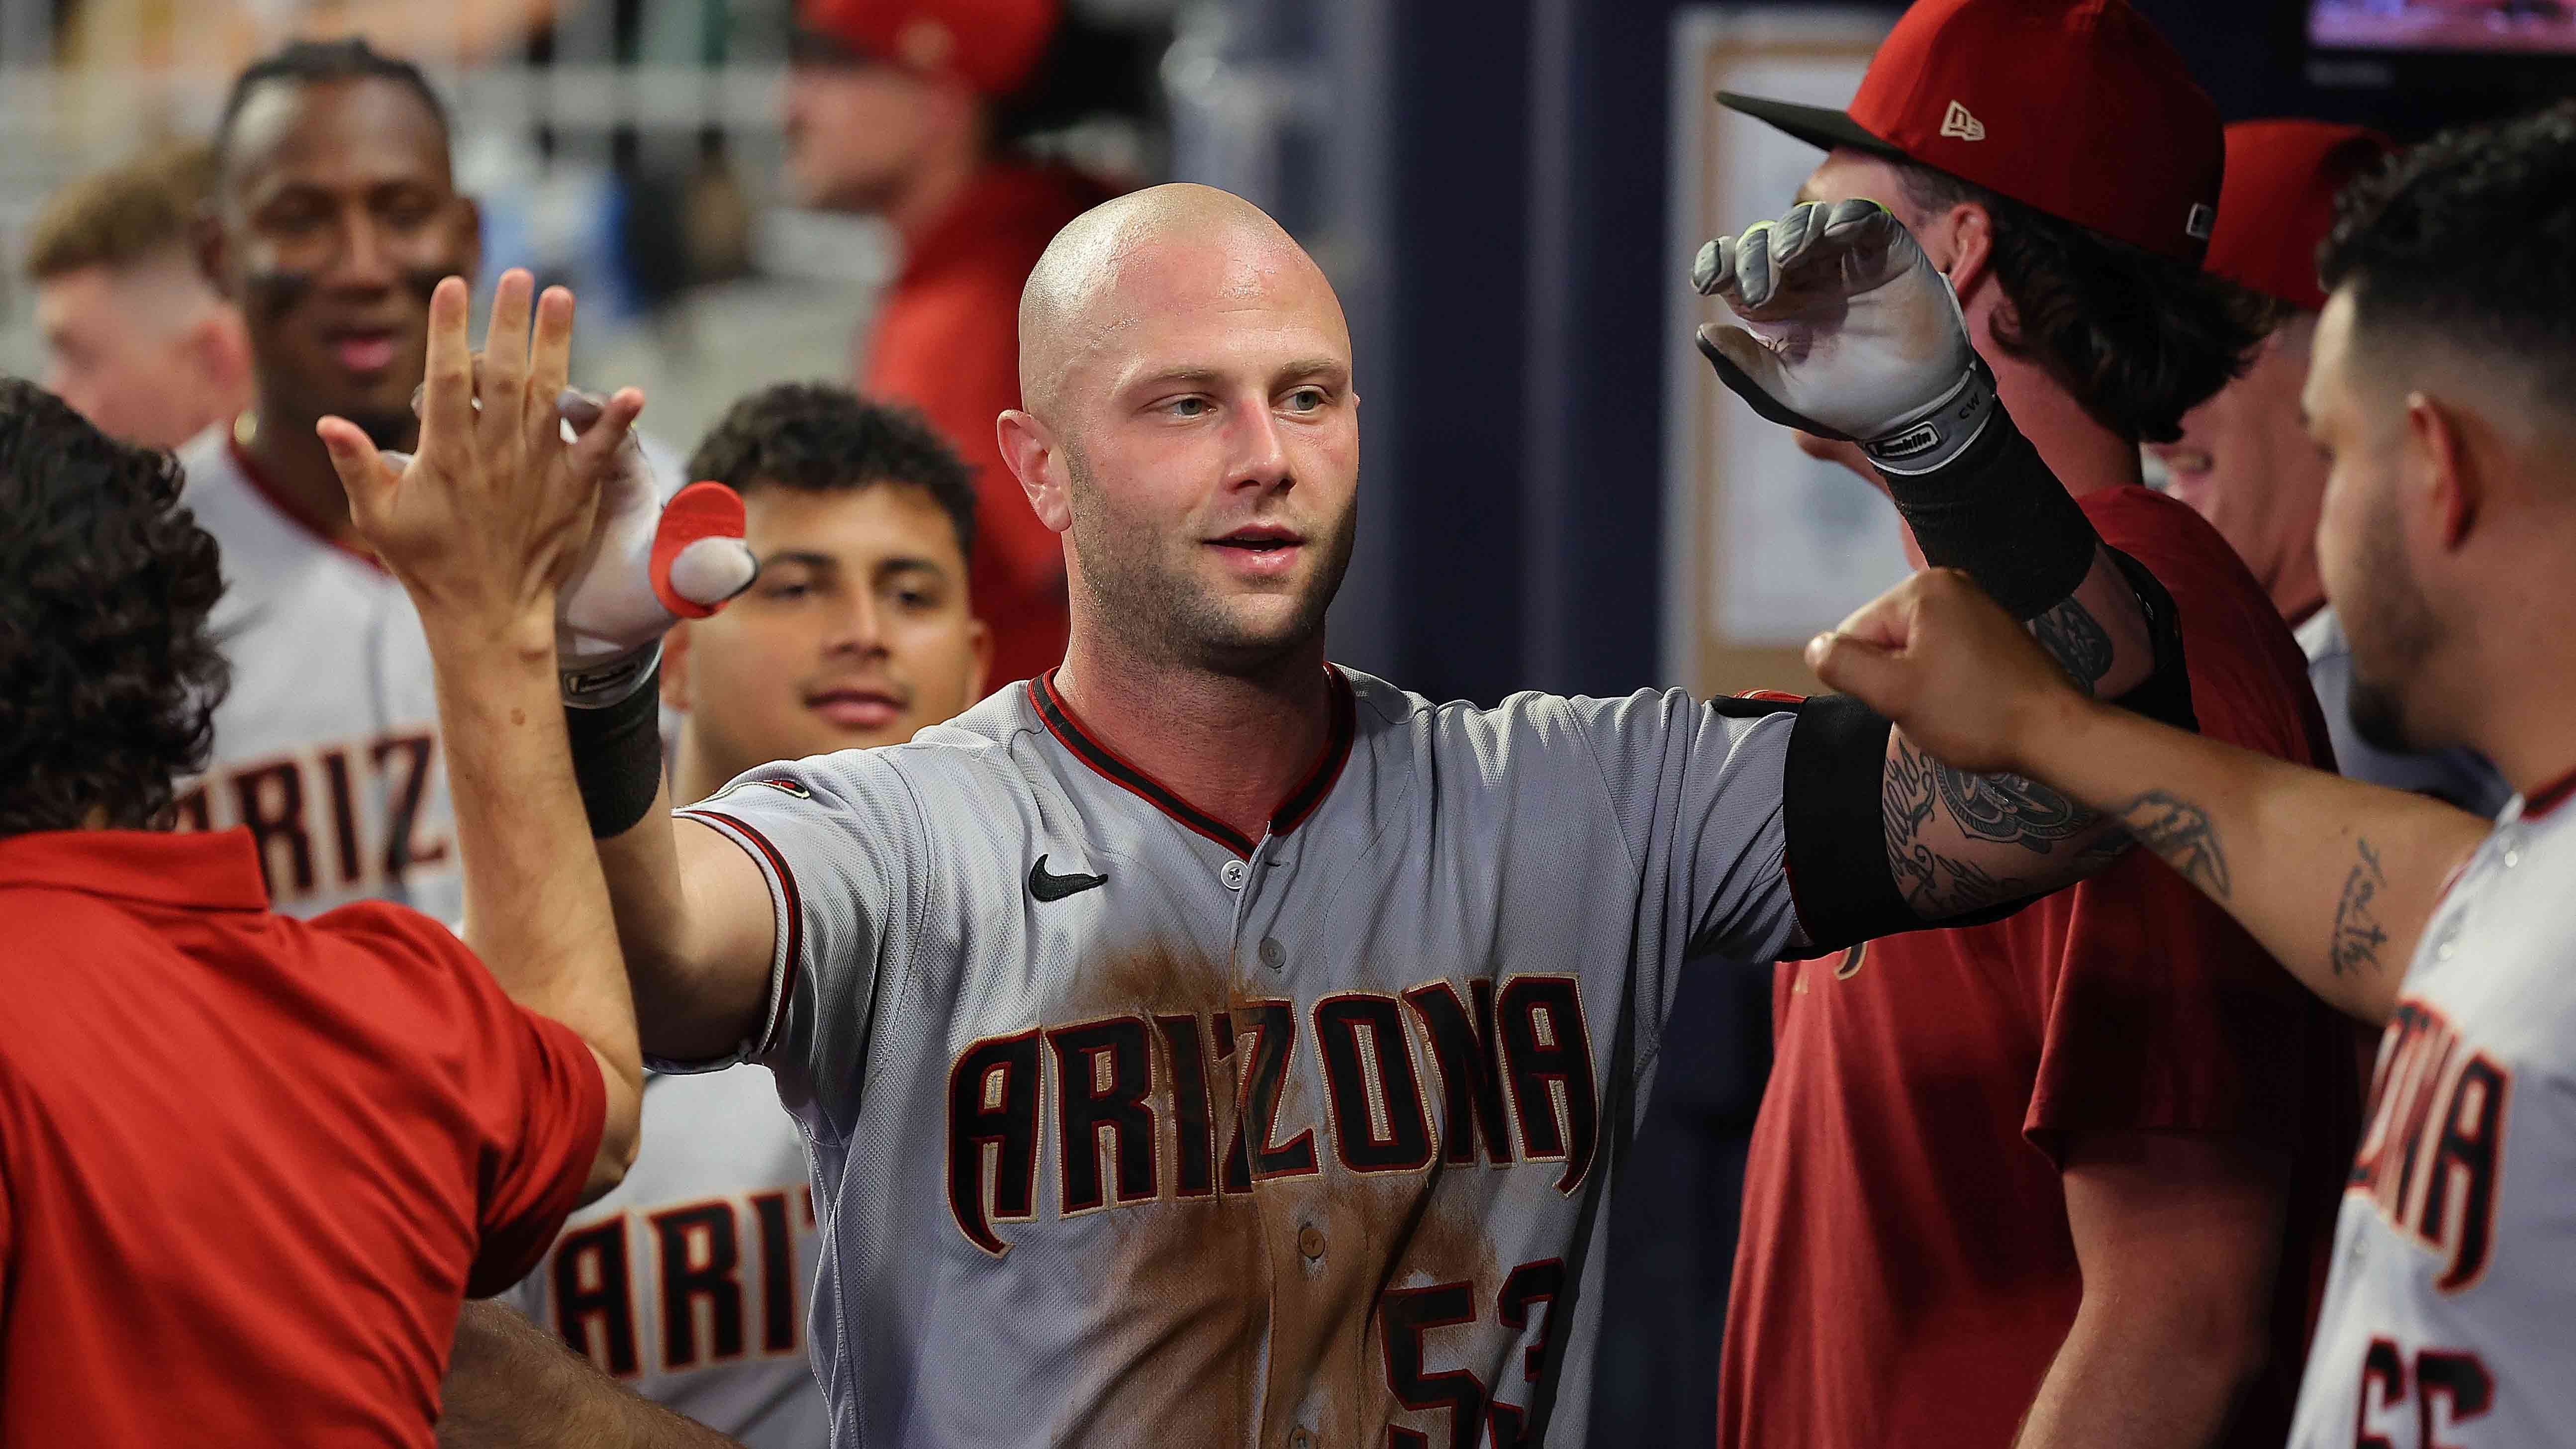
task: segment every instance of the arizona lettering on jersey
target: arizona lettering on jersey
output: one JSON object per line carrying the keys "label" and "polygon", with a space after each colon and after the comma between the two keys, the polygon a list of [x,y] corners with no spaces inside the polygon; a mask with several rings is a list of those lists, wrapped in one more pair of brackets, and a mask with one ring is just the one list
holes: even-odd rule
{"label": "arizona lettering on jersey", "polygon": [[769,1072],[753,1069],[704,1075],[647,1077],[643,1103],[643,1146],[620,1186],[574,1214],[541,1265],[508,1296],[511,1304],[636,1391],[756,1449],[819,1449],[829,1441],[826,1404],[809,1361],[806,1314],[820,1240],[802,1138],[779,1105]]}
{"label": "arizona lettering on jersey", "polygon": [[[1555,1188],[1570,1197],[1589,1173],[1600,1129],[1592,1054],[1577,981],[1565,976],[1514,976],[1501,986],[1481,977],[1465,983],[1466,1007],[1457,983],[1437,980],[1394,994],[1343,992],[1320,1000],[1304,1018],[1286,1001],[1245,1001],[1238,1009],[1202,1014],[1123,1016],[972,1042],[952,1065],[947,1138],[950,1208],[965,1239],[997,1257],[1009,1251],[995,1223],[1034,1221],[1041,1151],[1052,1155],[1059,1190],[1050,1215],[1064,1217],[1125,1204],[1248,1193],[1265,1180],[1318,1173],[1326,1149],[1352,1174],[1423,1173],[1434,1167],[1508,1166],[1517,1161],[1562,1163]],[[1287,1082],[1321,1068],[1328,1122],[1281,1120]],[[1435,1155],[1426,1080],[1442,1095],[1438,1119],[1448,1128]],[[1053,1123],[1041,1123],[1040,1103],[1052,1103]]]}
{"label": "arizona lettering on jersey", "polygon": [[1795,714],[1646,693],[1615,702],[1518,696],[1494,710],[1435,706],[1365,676],[1337,672],[1331,743],[1255,841],[1197,810],[1091,737],[1047,681],[1016,685],[909,744],[761,769],[686,814],[735,840],[769,878],[778,928],[770,1013],[746,1052],[769,1064],[810,1139],[827,1240],[815,1293],[815,1352],[843,1444],[941,1444],[1581,1445],[1583,1417],[1599,1337],[1603,1220],[1660,1051],[1663,1021],[1684,959],[1769,960],[1795,929],[1785,873],[1784,770]]}
{"label": "arizona lettering on jersey", "polygon": [[222,424],[192,439],[177,455],[186,475],[185,501],[219,546],[225,591],[209,623],[231,667],[232,686],[214,715],[212,750],[205,773],[182,786],[182,825],[252,830],[275,909],[302,916],[368,897],[398,900],[449,921],[462,913],[462,880],[455,852],[428,650],[414,610],[398,582],[372,558],[323,538],[285,508],[258,478]]}
{"label": "arizona lettering on jersey", "polygon": [[2479,1449],[2566,1442],[2576,1419],[2576,1377],[2567,1373],[2565,1328],[2576,1321],[2576,1203],[2564,1186],[2576,1178],[2576,940],[2576,823],[2561,787],[2508,807],[2429,920],[2381,1045],[2367,1124],[2341,1208],[2335,1254],[2290,1441],[2298,1449]]}

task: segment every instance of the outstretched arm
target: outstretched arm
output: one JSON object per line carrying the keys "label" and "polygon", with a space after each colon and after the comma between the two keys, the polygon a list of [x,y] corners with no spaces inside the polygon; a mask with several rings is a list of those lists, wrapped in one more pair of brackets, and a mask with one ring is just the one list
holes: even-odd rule
{"label": "outstretched arm", "polygon": [[[2079,690],[2188,720],[2188,699],[2168,601],[2145,571],[2109,550],[1996,398],[1991,376],[1974,354],[1954,294],[1894,216],[1871,201],[1810,205],[1703,248],[1692,275],[1699,291],[1724,298],[1742,325],[1701,329],[1698,344],[1725,382],[1768,420],[1857,444],[1881,475],[1930,562],[1964,567],[2008,605]],[[2010,775],[1981,776],[1949,767],[1847,700],[1811,701],[1792,752],[1792,867],[1812,944],[1828,945],[1976,911],[2067,885],[2115,856],[2126,844],[2098,815],[2053,789]],[[1884,847],[1885,877],[1868,857]]]}
{"label": "outstretched arm", "polygon": [[430,646],[465,876],[468,941],[512,1000],[575,1031],[592,1050],[605,1088],[605,1123],[588,1184],[592,1197],[618,1182],[636,1149],[641,1083],[636,1027],[599,871],[580,843],[562,724],[554,712],[551,672],[556,592],[580,547],[600,465],[631,424],[641,398],[626,395],[602,408],[576,443],[563,442],[554,405],[567,367],[573,308],[571,294],[552,288],[532,306],[530,274],[512,269],[498,282],[482,365],[469,358],[467,284],[449,277],[433,292],[419,454],[396,467],[357,426],[335,416],[317,426],[350,499],[352,520],[412,597]]}
{"label": "outstretched arm", "polygon": [[2193,735],[2106,705],[2075,690],[2035,643],[1964,576],[1931,570],[1908,580],[1809,646],[1809,661],[1825,680],[1889,716],[1923,749],[1964,769],[2032,776],[2106,815],[2228,911],[2310,989],[2348,1014],[2376,1024],[2387,1019],[2416,944],[2451,875],[2490,829],[2487,820],[2424,797],[2354,782]]}

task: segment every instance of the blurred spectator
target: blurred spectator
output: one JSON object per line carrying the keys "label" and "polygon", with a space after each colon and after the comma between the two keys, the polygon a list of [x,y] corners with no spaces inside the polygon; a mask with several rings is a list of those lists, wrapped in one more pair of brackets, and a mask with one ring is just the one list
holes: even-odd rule
{"label": "blurred spectator", "polygon": [[2490,763],[2463,746],[2422,754],[2401,754],[2374,747],[2353,730],[2348,707],[2352,665],[2336,612],[2325,604],[2315,543],[2328,466],[2307,434],[2301,400],[2316,323],[2326,301],[2317,281],[2316,255],[2333,222],[2335,197],[2353,177],[2376,168],[2393,149],[2386,138],[2361,128],[2302,120],[2262,120],[2228,127],[2225,183],[2206,268],[2274,300],[2282,313],[2244,375],[2185,416],[2180,439],[2148,446],[2166,466],[2173,492],[2209,519],[2263,581],[2277,608],[2295,626],[2332,739],[2338,768],[2348,776],[2431,795],[2492,818],[2512,792]]}
{"label": "blurred spectator", "polygon": [[999,412],[1019,406],[1016,323],[1019,293],[1044,246],[1067,221],[1112,194],[1109,187],[1072,169],[1011,157],[996,130],[999,103],[1030,81],[1058,19],[1055,0],[805,0],[786,113],[790,180],[805,204],[877,213],[902,236],[904,264],[860,353],[860,388],[867,395],[918,406],[977,471],[981,524],[973,565],[975,613],[992,628],[994,680],[1029,678],[1061,660],[1068,622],[1061,541],[1037,520],[1000,455],[994,427]]}
{"label": "blurred spectator", "polygon": [[218,125],[218,195],[200,235],[202,265],[247,322],[255,393],[251,408],[182,449],[192,508],[221,546],[228,588],[217,618],[236,684],[216,718],[212,764],[181,809],[198,827],[247,826],[280,909],[299,915],[367,896],[403,900],[452,921],[462,904],[426,645],[410,599],[354,534],[340,482],[313,429],[326,413],[351,419],[385,447],[409,450],[417,433],[410,400],[426,369],[427,295],[442,276],[475,274],[480,256],[477,207],[453,187],[445,110],[417,68],[351,41],[295,43],[246,69],[235,83]]}
{"label": "blurred spectator", "polygon": [[212,190],[212,148],[191,144],[157,149],[68,185],[50,199],[36,221],[26,263],[46,364],[43,383],[110,436],[148,448],[175,449],[196,433],[241,411],[250,398],[248,345],[239,313],[213,291],[192,254],[189,232]]}
{"label": "blurred spectator", "polygon": [[[2346,1030],[2219,909],[2157,860],[2132,853],[2085,882],[1988,924],[1905,934],[1782,968],[1775,985],[1776,1061],[1751,1144],[1721,1377],[1721,1445],[1854,1449],[1888,1446],[2278,1446],[2287,1430],[2311,1302],[2360,1105]],[[1847,112],[1723,94],[1720,100],[1827,150],[1802,198],[1883,198],[1950,280],[1999,397],[2103,538],[2170,593],[2201,731],[2294,762],[2322,760],[2327,742],[2295,644],[2253,578],[2201,518],[2140,485],[2140,439],[2173,437],[2183,413],[2225,385],[2259,334],[2249,300],[2198,269],[2220,187],[2223,141],[2218,114],[2167,43],[2126,1],[1922,0],[1880,46]],[[2063,850],[2068,831],[2026,811],[2080,813],[2063,797],[2024,781],[1973,779],[1900,743],[1886,807],[1897,819],[1941,801],[1998,836]],[[1939,898],[1965,877],[1920,841],[1899,872],[1908,892]],[[2112,641],[2081,607],[2031,621],[2040,631]]]}
{"label": "blurred spectator", "polygon": [[[979,699],[990,644],[966,602],[976,502],[965,464],[918,419],[826,385],[780,384],[742,398],[698,446],[687,476],[727,483],[745,496],[748,540],[762,564],[758,583],[716,617],[679,624],[664,646],[663,699],[683,716],[674,763],[674,799],[702,801],[758,765],[834,750],[898,744]],[[575,1215],[545,1262],[508,1300],[602,1369],[652,1399],[757,1449],[819,1449],[829,1437],[829,1413],[808,1358],[805,1328],[819,1245],[804,1144],[765,1067],[649,1078],[644,1100],[645,1146],[621,1187]],[[440,1432],[450,1447],[518,1443],[508,1430],[653,1417],[607,1379],[562,1365],[557,1354],[479,1311],[460,1324],[458,1362]],[[715,1258],[728,1265],[721,1291],[703,1286]],[[700,1244],[730,1244],[709,1259]]]}

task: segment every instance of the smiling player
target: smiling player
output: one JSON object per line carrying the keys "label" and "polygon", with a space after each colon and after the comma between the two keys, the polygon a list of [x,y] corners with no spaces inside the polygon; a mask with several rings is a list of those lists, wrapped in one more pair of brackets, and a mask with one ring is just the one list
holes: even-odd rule
{"label": "smiling player", "polygon": [[728,484],[745,498],[749,544],[761,562],[758,583],[721,614],[676,627],[667,644],[662,679],[664,702],[685,713],[672,778],[677,799],[702,800],[745,771],[770,761],[897,743],[958,714],[980,696],[991,648],[988,627],[969,611],[967,555],[975,532],[975,499],[964,463],[913,414],[878,406],[828,384],[785,384],[754,393],[734,405],[689,458],[688,476]]}
{"label": "smiling player", "polygon": [[216,136],[218,176],[213,214],[199,225],[200,262],[240,310],[250,338],[255,400],[247,411],[201,434],[180,451],[191,508],[220,545],[226,592],[213,621],[236,681],[218,715],[208,770],[181,800],[181,819],[202,828],[248,827],[278,910],[301,915],[369,896],[400,900],[452,921],[462,905],[426,646],[411,602],[352,529],[344,494],[313,428],[325,414],[351,419],[382,447],[410,449],[418,432],[409,401],[424,377],[429,289],[442,275],[474,273],[480,260],[477,208],[453,187],[444,111],[418,70],[355,41],[295,44],[247,68],[235,83]]}

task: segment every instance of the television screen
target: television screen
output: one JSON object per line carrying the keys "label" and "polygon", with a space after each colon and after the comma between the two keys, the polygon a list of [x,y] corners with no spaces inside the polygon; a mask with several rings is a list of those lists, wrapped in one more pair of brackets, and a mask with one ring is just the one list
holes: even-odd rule
{"label": "television screen", "polygon": [[2528,53],[2576,54],[2576,0],[2310,0],[2308,38],[2319,49],[2389,52]]}

